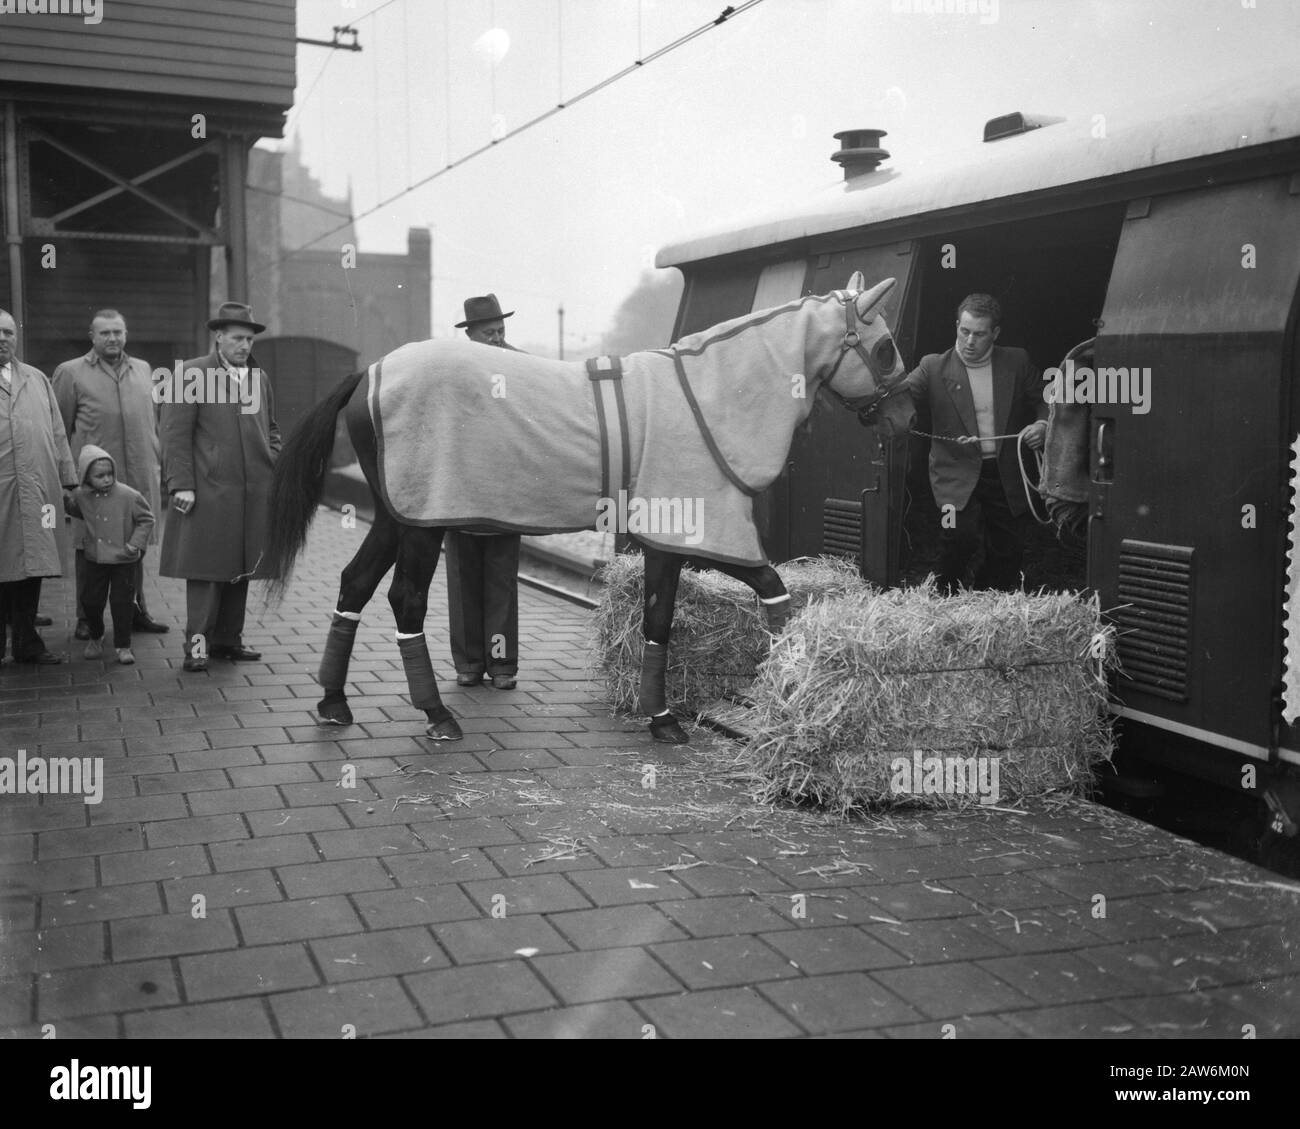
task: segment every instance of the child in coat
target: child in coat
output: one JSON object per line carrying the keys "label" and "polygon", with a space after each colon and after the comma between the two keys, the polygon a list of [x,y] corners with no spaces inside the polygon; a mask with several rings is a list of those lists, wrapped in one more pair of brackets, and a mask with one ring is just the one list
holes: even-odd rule
{"label": "child in coat", "polygon": [[107,599],[113,624],[113,642],[119,663],[130,664],[135,662],[131,647],[131,630],[135,604],[134,565],[144,551],[155,520],[146,499],[134,489],[116,481],[116,465],[112,457],[102,448],[89,444],[81,449],[78,469],[81,486],[63,497],[66,511],[86,523],[82,543],[86,570],[82,614],[89,626],[90,640],[83,655],[88,659],[99,659],[103,654],[104,608]]}

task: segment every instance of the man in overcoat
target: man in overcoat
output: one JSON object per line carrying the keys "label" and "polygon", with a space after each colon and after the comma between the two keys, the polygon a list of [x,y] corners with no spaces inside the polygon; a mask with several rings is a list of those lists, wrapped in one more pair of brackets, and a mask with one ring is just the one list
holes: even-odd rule
{"label": "man in overcoat", "polygon": [[245,647],[242,639],[249,579],[266,578],[260,567],[268,526],[271,471],[282,442],[275,421],[270,380],[250,353],[255,335],[265,330],[246,305],[227,301],[207,326],[215,332],[215,347],[209,355],[184,362],[181,378],[166,383],[159,397],[164,486],[174,510],[166,524],[161,553],[160,575],[186,579],[187,612],[184,670],[206,671],[209,658],[256,662],[262,655]]}
{"label": "man in overcoat", "polygon": [[[518,572],[521,542],[518,533],[476,533],[449,529],[444,539],[448,599],[450,644],[459,686],[481,685],[486,675],[494,689],[515,689],[518,664]],[[457,324],[472,341],[518,352],[506,342],[504,322],[514,311],[503,313],[496,294],[468,298],[464,304],[465,320]]]}
{"label": "man in overcoat", "polygon": [[[62,575],[55,532],[61,522],[63,488],[75,488],[77,477],[54,392],[45,373],[16,359],[17,329],[13,316],[0,309],[0,624],[8,625],[15,661],[42,664],[58,664],[63,658],[48,651],[35,625],[42,578]],[[0,660],[4,652],[4,636],[0,634]]]}
{"label": "man in overcoat", "polygon": [[982,540],[985,561],[972,580],[976,588],[1011,590],[1019,586],[1021,561],[1028,531],[1028,505],[1021,480],[1017,439],[994,437],[1017,434],[1029,426],[1024,442],[1032,451],[1043,448],[1048,410],[1039,373],[1024,350],[994,345],[1000,333],[1001,307],[989,294],[970,294],[958,305],[955,345],[943,353],[926,355],[904,383],[922,417],[922,428],[932,434],[929,460],[930,482],[940,513],[939,587],[950,595],[966,580],[966,571]]}
{"label": "man in overcoat", "polygon": [[[151,370],[144,361],[126,354],[127,328],[124,317],[114,309],[102,309],[93,316],[90,329],[91,350],[85,355],[59,364],[51,378],[75,462],[86,444],[101,447],[114,459],[118,480],[142,495],[155,515],[159,513],[160,453]],[[133,631],[163,633],[169,629],[149,617],[144,590],[143,553],[135,563]],[[85,557],[82,548],[76,550],[78,624],[75,637],[89,639],[89,632],[81,608],[85,577]],[[150,531],[149,544],[157,543],[157,533]]]}

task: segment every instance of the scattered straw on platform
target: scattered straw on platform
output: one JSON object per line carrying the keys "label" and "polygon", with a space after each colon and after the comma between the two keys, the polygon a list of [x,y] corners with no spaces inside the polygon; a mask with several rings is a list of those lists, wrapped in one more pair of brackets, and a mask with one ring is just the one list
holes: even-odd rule
{"label": "scattered straw on platform", "polygon": [[[693,716],[721,697],[746,691],[769,648],[765,618],[754,592],[741,582],[714,571],[682,570],[677,590],[666,681],[668,706],[677,713]],[[602,571],[603,595],[593,618],[593,669],[605,682],[610,703],[619,711],[636,713],[644,641],[642,634],[644,589],[641,554],[626,554],[615,557]],[[792,615],[812,601],[867,589],[852,562],[839,558],[826,557],[782,564],[778,570],[791,596]]]}
{"label": "scattered straw on platform", "polygon": [[[811,605],[792,622],[760,669],[751,692],[754,705],[745,727],[752,737],[741,759],[753,772],[755,798],[806,800],[837,813],[903,804],[964,808],[995,803],[1062,790],[1086,791],[1092,781],[1092,765],[1109,759],[1113,744],[1105,713],[1106,672],[1114,662],[1113,629],[1102,627],[1097,604],[1071,595],[975,592],[944,599],[927,586],[883,592],[862,592]],[[997,797],[989,798],[993,759],[997,759]],[[948,770],[937,788],[936,764]]]}

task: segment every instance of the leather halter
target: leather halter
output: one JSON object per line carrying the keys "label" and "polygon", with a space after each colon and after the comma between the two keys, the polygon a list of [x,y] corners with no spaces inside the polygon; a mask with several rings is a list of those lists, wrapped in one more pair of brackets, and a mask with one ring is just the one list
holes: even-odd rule
{"label": "leather halter", "polygon": [[[881,402],[895,392],[901,385],[901,381],[890,387],[885,386],[882,376],[863,345],[856,327],[856,295],[851,295],[844,304],[845,312],[845,332],[840,343],[840,352],[822,385],[825,390],[844,407],[858,415],[859,421],[866,425],[878,410]],[[846,397],[833,387],[832,383],[842,363],[850,351],[855,352],[872,375],[877,385],[877,391],[854,397]]]}

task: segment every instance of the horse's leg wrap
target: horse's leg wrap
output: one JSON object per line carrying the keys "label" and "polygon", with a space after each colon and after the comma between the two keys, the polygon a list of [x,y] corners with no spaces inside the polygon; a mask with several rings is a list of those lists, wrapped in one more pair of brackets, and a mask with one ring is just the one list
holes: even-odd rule
{"label": "horse's leg wrap", "polygon": [[429,736],[441,740],[455,740],[464,736],[454,717],[444,705],[439,694],[425,636],[421,634],[409,636],[398,635],[397,639],[413,707],[424,710],[429,723],[425,733]]}
{"label": "horse's leg wrap", "polygon": [[668,712],[665,684],[668,646],[647,640],[645,644],[640,679],[638,704],[642,713],[653,718]]}
{"label": "horse's leg wrap", "polygon": [[343,692],[346,683],[350,659],[360,618],[350,618],[335,611],[328,633],[318,675],[318,683],[328,692]]}
{"label": "horse's leg wrap", "polygon": [[781,634],[787,624],[790,613],[790,598],[788,594],[768,599],[761,600],[766,617],[768,630],[774,636]]}

